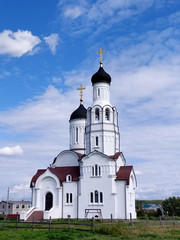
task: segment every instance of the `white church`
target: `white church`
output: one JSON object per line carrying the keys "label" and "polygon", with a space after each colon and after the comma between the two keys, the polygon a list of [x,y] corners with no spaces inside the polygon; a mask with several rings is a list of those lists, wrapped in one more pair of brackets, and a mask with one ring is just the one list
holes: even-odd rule
{"label": "white church", "polygon": [[32,190],[32,208],[26,213],[21,213],[21,219],[27,220],[31,220],[67,218],[85,218],[122,219],[136,218],[135,203],[135,190],[137,186],[136,177],[132,166],[127,166],[125,158],[122,152],[120,152],[120,139],[118,123],[118,114],[116,108],[111,105],[110,100],[110,90],[111,78],[109,74],[105,72],[102,66],[102,49],[100,49],[100,68],[91,78],[93,93],[92,105],[86,109],[83,105],[82,92],[84,89],[81,84],[80,93],[80,106],[71,114],[69,122],[70,145],[69,150],[65,150],[59,153],[50,166],[46,169],[39,169],[32,179],[30,186]]}

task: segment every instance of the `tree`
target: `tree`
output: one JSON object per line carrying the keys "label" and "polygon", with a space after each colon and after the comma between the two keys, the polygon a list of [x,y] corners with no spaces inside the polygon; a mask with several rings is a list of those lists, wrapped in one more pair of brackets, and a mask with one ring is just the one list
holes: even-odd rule
{"label": "tree", "polygon": [[180,216],[180,197],[176,197],[172,196],[174,197],[170,197],[162,202],[163,209],[165,213],[166,214],[170,216],[176,215],[174,216]]}

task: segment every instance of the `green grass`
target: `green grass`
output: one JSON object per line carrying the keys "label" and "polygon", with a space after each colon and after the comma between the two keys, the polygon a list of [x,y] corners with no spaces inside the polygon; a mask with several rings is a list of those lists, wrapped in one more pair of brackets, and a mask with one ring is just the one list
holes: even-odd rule
{"label": "green grass", "polygon": [[[166,227],[160,227],[159,222],[153,221],[149,223],[148,227],[145,227],[145,222],[135,222],[134,224],[135,228],[132,227],[130,223],[125,223],[121,221],[112,224],[108,222],[104,222],[96,221],[95,226],[94,232],[88,231],[89,232],[82,231],[78,231],[74,229],[52,229],[51,231],[43,229],[18,229],[4,228],[0,225],[0,239],[5,240],[49,240],[109,240],[169,240],[180,240],[180,223],[176,224],[175,228],[172,224],[167,224]],[[78,221],[80,223],[92,223],[89,221]],[[58,223],[63,221],[55,221]],[[76,223],[77,221],[73,221]]]}

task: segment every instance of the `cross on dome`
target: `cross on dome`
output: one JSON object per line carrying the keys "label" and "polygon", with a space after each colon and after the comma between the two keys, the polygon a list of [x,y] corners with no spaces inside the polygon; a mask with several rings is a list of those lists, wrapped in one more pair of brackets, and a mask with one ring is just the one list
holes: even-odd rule
{"label": "cross on dome", "polygon": [[102,67],[102,53],[106,51],[101,49],[103,48],[100,48],[100,51],[96,52],[100,54],[100,67]]}
{"label": "cross on dome", "polygon": [[83,99],[82,98],[83,94],[83,90],[87,89],[86,88],[82,86],[82,85],[81,83],[80,88],[76,89],[80,91],[80,101],[82,105]]}

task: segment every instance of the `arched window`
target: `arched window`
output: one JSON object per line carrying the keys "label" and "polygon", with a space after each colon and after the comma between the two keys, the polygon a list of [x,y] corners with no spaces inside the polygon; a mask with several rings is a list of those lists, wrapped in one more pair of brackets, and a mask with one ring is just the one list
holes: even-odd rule
{"label": "arched window", "polygon": [[99,121],[99,109],[97,107],[95,110],[95,120],[98,121]]}
{"label": "arched window", "polygon": [[45,210],[48,211],[52,208],[53,204],[53,196],[51,192],[48,192],[45,197]]}
{"label": "arched window", "polygon": [[91,192],[90,195],[90,202],[93,203],[93,192]]}
{"label": "arched window", "polygon": [[95,192],[95,203],[98,203],[99,202],[99,198],[98,194],[99,196],[97,189]]}
{"label": "arched window", "polygon": [[110,119],[110,113],[109,108],[106,108],[105,111],[105,118],[108,122]]}
{"label": "arched window", "polygon": [[98,165],[96,163],[95,168],[95,176],[98,176]]}
{"label": "arched window", "polygon": [[100,89],[98,87],[98,97],[100,97]]}
{"label": "arched window", "polygon": [[72,203],[73,201],[73,194],[71,193],[66,193],[66,203]]}
{"label": "arched window", "polygon": [[79,135],[78,137],[79,133],[78,128],[77,126],[75,130],[75,135],[76,143],[78,143],[79,139]]}
{"label": "arched window", "polygon": [[72,176],[71,175],[67,175],[66,178],[66,182],[72,182]]}
{"label": "arched window", "polygon": [[100,192],[100,203],[103,203],[103,194],[104,193]]}
{"label": "arched window", "polygon": [[101,176],[101,166],[98,166],[96,163],[93,167],[92,165],[92,169],[91,176],[97,177],[95,176]]}
{"label": "arched window", "polygon": [[92,168],[92,176],[94,176],[94,165]]}
{"label": "arched window", "polygon": [[70,193],[70,203],[72,203],[72,193]]}
{"label": "arched window", "polygon": [[69,193],[66,193],[66,203],[69,203]]}
{"label": "arched window", "polygon": [[96,138],[96,146],[100,145],[99,144],[99,141],[97,140],[99,140],[97,135]]}

